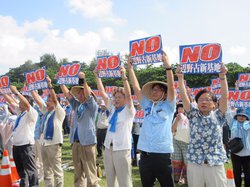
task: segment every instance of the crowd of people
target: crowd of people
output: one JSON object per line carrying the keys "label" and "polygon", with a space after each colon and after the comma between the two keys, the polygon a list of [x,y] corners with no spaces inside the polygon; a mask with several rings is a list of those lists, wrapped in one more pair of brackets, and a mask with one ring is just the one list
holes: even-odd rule
{"label": "crowd of people", "polygon": [[[31,95],[22,95],[15,86],[10,86],[11,94],[2,94],[7,102],[0,109],[0,144],[3,149],[8,149],[13,155],[17,170],[20,177],[20,187],[37,186],[43,179],[46,187],[62,187],[64,182],[64,175],[62,167],[62,154],[63,134],[69,136],[72,147],[72,157],[74,168],[74,179],[71,186],[80,187],[99,187],[96,163],[97,158],[103,158],[104,166],[108,187],[128,187],[133,186],[132,179],[132,167],[138,164],[142,187],[153,187],[157,180],[162,187],[171,187],[178,183],[179,185],[186,184],[191,187],[227,187],[227,179],[224,164],[231,157],[235,179],[236,187],[241,187],[243,172],[245,186],[250,186],[250,127],[249,116],[245,109],[232,110],[228,103],[227,67],[222,64],[221,71],[219,75],[221,86],[221,95],[219,102],[213,93],[205,89],[197,93],[194,99],[188,93],[184,84],[184,76],[178,66],[176,73],[178,78],[181,101],[176,101],[176,90],[174,86],[174,73],[166,53],[162,57],[163,67],[166,72],[166,81],[151,81],[140,87],[130,59],[128,57],[127,68],[120,67],[121,79],[124,86],[114,88],[111,98],[105,91],[104,86],[96,68],[93,73],[102,99],[98,100],[87,82],[84,71],[79,73],[79,85],[74,86],[69,90],[66,85],[59,85],[65,97],[63,100],[58,98],[49,77],[46,78],[48,84],[49,94],[45,102],[36,90],[31,91]],[[227,145],[229,130],[231,131],[231,139],[240,138],[244,147],[237,152],[228,153]],[[144,110],[144,120],[140,123],[134,121],[135,115],[138,109]],[[131,95],[133,89],[138,101],[134,102]],[[140,158],[136,157],[140,153]]]}

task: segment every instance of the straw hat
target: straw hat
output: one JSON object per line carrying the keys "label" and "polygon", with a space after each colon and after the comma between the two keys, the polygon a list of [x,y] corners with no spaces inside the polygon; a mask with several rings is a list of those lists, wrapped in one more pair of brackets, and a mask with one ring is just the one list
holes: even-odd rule
{"label": "straw hat", "polygon": [[152,87],[154,84],[160,84],[166,87],[168,87],[167,83],[160,81],[151,81],[143,85],[142,90],[142,94],[148,98],[151,99],[150,95],[151,97]]}
{"label": "straw hat", "polygon": [[[75,86],[73,87],[72,87],[70,91],[72,95],[76,96],[76,94],[78,94],[81,89],[85,89],[84,88],[83,86]],[[90,87],[91,93],[91,94],[94,98],[96,102],[97,100],[97,98],[93,91],[92,91]]]}

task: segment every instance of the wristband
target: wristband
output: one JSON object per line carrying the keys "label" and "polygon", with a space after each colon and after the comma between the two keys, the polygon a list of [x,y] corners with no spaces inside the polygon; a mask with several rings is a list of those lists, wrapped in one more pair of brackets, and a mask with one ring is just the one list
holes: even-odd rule
{"label": "wristband", "polygon": [[172,67],[168,67],[170,68],[166,68],[166,71],[172,70]]}
{"label": "wristband", "polygon": [[226,79],[225,76],[224,78],[220,78],[221,81]]}
{"label": "wristband", "polygon": [[79,80],[78,84],[80,85],[84,84],[85,80],[83,78],[79,78]]}

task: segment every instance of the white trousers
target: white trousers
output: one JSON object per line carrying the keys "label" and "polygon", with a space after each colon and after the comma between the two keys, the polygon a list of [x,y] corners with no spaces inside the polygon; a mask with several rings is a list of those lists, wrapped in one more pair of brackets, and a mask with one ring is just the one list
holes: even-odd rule
{"label": "white trousers", "polygon": [[[113,151],[112,147],[109,148],[111,149],[105,148],[104,159],[104,163],[107,181],[108,187],[117,187],[115,186],[124,187],[132,187],[132,181],[131,174],[132,170],[131,163],[131,150],[129,150]],[[117,185],[117,179],[118,180],[118,184],[120,185]]]}
{"label": "white trousers", "polygon": [[210,166],[205,164],[201,165],[195,164],[188,162],[187,169],[188,186],[191,187],[227,187],[227,180],[224,165],[214,166]]}

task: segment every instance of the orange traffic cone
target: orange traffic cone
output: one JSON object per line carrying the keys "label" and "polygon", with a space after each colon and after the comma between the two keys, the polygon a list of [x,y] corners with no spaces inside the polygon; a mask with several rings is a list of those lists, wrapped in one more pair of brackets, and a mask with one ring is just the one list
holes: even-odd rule
{"label": "orange traffic cone", "polygon": [[9,159],[8,152],[7,150],[4,150],[3,155],[1,168],[0,173],[0,187],[12,187],[12,184],[11,171]]}
{"label": "orange traffic cone", "polygon": [[227,187],[235,187],[234,177],[233,170],[232,169],[228,169],[227,172]]}
{"label": "orange traffic cone", "polygon": [[19,175],[18,174],[14,160],[12,154],[10,154],[10,160],[11,170],[12,182],[15,183],[19,181],[20,179]]}

